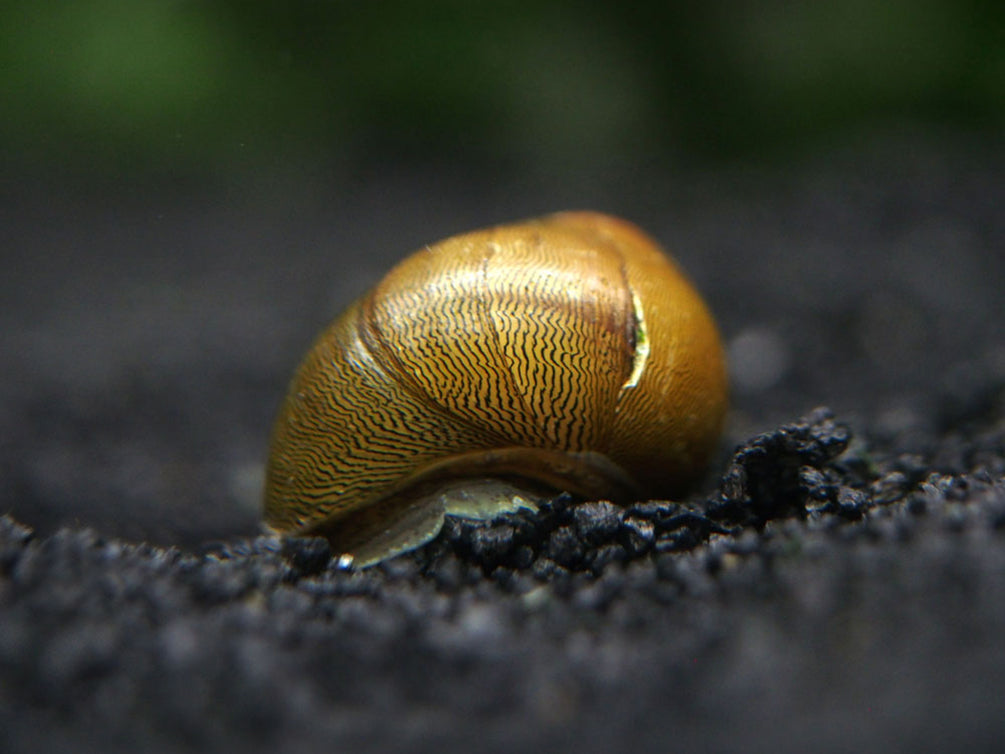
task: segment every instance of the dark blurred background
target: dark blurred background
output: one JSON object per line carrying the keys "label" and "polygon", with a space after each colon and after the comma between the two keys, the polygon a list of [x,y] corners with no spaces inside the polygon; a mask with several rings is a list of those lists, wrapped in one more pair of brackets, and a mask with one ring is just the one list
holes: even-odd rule
{"label": "dark blurred background", "polygon": [[401,1],[377,3],[321,2],[188,2],[132,3],[119,0],[84,0],[73,3],[6,2],[0,10],[0,92],[3,145],[25,165],[57,163],[87,172],[164,170],[200,173],[289,163],[334,166],[405,159],[493,160],[544,171],[560,166],[642,161],[788,158],[849,132],[908,121],[996,130],[1005,123],[1005,5],[985,0],[845,0],[833,3],[746,2],[669,3]]}
{"label": "dark blurred background", "polygon": [[127,537],[175,544],[255,530],[269,426],[293,367],[320,327],[402,255],[426,242],[489,224],[566,208],[593,208],[624,215],[642,225],[676,254],[716,312],[731,354],[735,410],[724,447],[824,402],[876,435],[928,437],[981,408],[969,398],[1005,375],[1001,203],[1005,109],[1005,4],[975,0],[845,0],[833,3],[745,2],[664,3],[450,2],[40,2],[0,4],[0,509],[44,530],[75,522]]}

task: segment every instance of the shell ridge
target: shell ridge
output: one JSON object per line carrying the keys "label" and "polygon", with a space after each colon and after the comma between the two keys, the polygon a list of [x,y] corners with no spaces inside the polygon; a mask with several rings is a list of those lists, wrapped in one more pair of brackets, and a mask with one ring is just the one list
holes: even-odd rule
{"label": "shell ridge", "polygon": [[625,350],[625,358],[621,361],[617,377],[622,380],[617,389],[611,392],[605,414],[611,419],[605,422],[598,439],[599,449],[607,453],[615,433],[615,418],[622,408],[622,401],[633,375],[633,368],[636,363],[637,354],[638,318],[642,313],[641,306],[637,292],[631,284],[628,269],[628,262],[624,250],[619,242],[597,228],[592,228],[588,231],[582,228],[580,232],[594,244],[601,244],[611,251],[617,259],[617,267],[621,288],[628,293],[624,321],[624,333],[628,346]]}
{"label": "shell ridge", "polygon": [[644,373],[650,352],[650,347],[646,323],[642,304],[636,292],[632,288],[631,295],[633,304],[631,322],[629,329],[632,334],[633,349],[632,372],[622,386],[622,391],[634,388],[638,385]]}

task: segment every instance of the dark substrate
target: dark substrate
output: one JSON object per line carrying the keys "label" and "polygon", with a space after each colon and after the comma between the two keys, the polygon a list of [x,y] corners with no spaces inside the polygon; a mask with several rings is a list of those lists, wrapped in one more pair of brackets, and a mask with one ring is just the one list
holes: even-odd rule
{"label": "dark substrate", "polygon": [[[424,195],[428,213],[452,217],[444,233],[388,227],[386,203],[347,191],[337,212],[288,200],[289,217],[260,219],[263,202],[247,198],[196,209],[167,204],[166,239],[140,201],[5,190],[8,227],[15,228],[1,338],[12,377],[3,386],[0,545],[0,751],[435,751],[469,749],[492,751],[993,751],[1005,737],[1005,343],[1002,333],[1005,172],[999,150],[925,143],[842,154],[781,173],[692,176],[695,188],[663,186],[664,206],[613,187],[572,195],[541,186],[487,218],[476,218],[491,198],[440,187],[441,200],[430,200],[420,179],[398,179],[397,200]],[[735,406],[724,449],[704,487],[684,502],[645,501],[627,508],[559,497],[537,514],[508,515],[488,528],[451,520],[440,538],[421,550],[361,573],[341,570],[323,540],[256,538],[257,479],[272,413],[297,356],[324,319],[331,293],[319,272],[330,237],[361,239],[366,220],[398,255],[396,234],[422,238],[563,206],[599,206],[632,216],[675,249],[717,312],[733,361]],[[43,244],[64,261],[82,249],[92,256],[66,269],[43,267],[15,255]],[[223,261],[207,262],[200,245],[207,236],[223,244]],[[304,251],[284,258],[273,250],[290,233]],[[141,262],[130,254],[137,243],[150,252]]]}
{"label": "dark substrate", "polygon": [[770,741],[784,750],[991,751],[1005,733],[1000,691],[1005,683],[1005,421],[969,436],[971,464],[953,475],[927,472],[927,458],[846,452],[851,435],[823,409],[801,421],[758,437],[738,449],[718,493],[699,505],[652,502],[625,508],[559,498],[538,514],[510,515],[489,528],[452,521],[443,536],[423,550],[361,573],[339,569],[323,539],[255,539],[211,546],[200,555],[107,539],[90,530],[66,530],[42,539],[8,518],[0,520],[0,571],[3,575],[0,657],[6,701],[0,714],[6,751],[188,748],[305,751],[333,742],[366,750],[388,747],[432,752],[446,746],[535,751],[576,746],[589,752],[686,746],[712,751]]}

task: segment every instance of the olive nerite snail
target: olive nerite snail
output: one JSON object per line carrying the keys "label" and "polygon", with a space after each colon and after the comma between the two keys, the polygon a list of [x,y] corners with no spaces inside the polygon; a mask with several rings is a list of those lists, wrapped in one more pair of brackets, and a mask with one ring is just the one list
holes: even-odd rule
{"label": "olive nerite snail", "polygon": [[679,494],[701,472],[719,437],[727,404],[727,380],[720,338],[706,305],[684,275],[647,235],[627,221],[592,212],[567,212],[456,236],[424,248],[403,260],[324,331],[297,370],[275,424],[266,479],[265,521],[279,533],[323,535],[356,566],[364,567],[424,543],[438,533],[446,513],[485,519],[525,505],[544,489],[621,502]]}

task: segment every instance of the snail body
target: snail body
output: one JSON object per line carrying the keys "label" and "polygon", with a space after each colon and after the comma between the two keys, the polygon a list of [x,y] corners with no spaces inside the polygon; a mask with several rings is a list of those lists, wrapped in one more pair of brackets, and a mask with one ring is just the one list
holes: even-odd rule
{"label": "snail body", "polygon": [[[679,494],[700,473],[719,436],[727,402],[724,360],[717,329],[701,298],[673,262],[641,230],[624,221],[594,212],[570,212],[456,236],[424,248],[403,260],[323,332],[298,369],[275,424],[266,479],[265,521],[276,531],[323,534],[362,567],[423,543],[438,532],[445,512],[485,518],[526,502],[516,491],[529,486],[618,501]],[[478,494],[464,492],[469,480],[478,480]]]}

